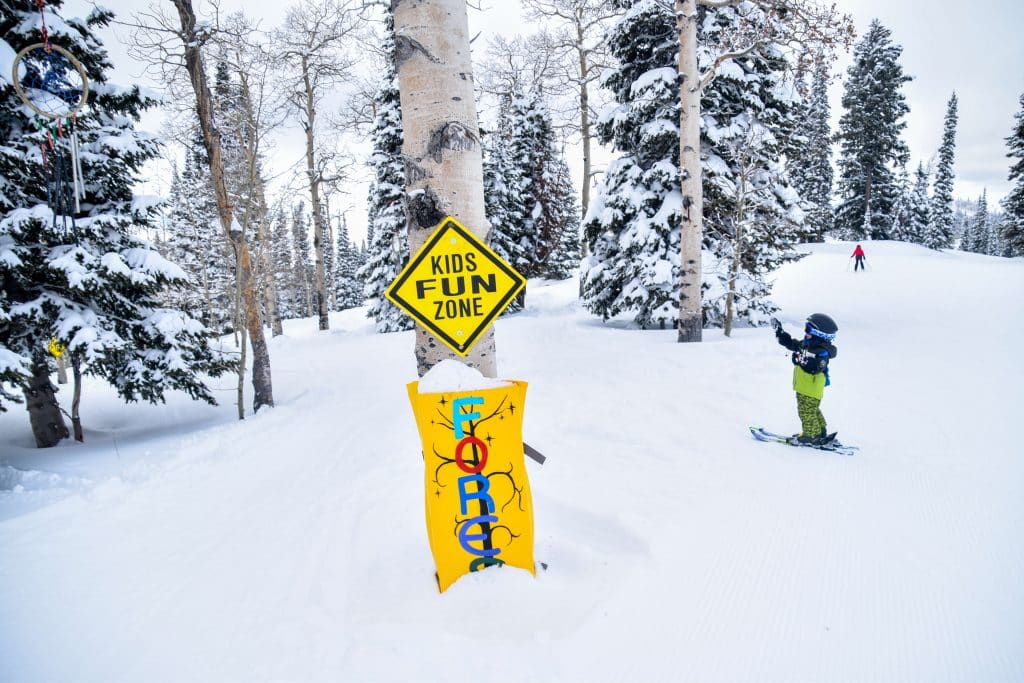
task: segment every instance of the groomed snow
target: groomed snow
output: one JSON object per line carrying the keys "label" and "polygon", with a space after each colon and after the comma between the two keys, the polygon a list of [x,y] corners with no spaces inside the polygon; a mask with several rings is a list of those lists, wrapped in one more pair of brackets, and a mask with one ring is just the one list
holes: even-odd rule
{"label": "groomed snow", "polygon": [[496,323],[500,377],[528,381],[524,438],[549,458],[544,466],[528,461],[535,506],[537,577],[516,569],[491,569],[462,579],[438,595],[424,526],[422,458],[404,384],[416,378],[412,332],[376,336],[361,310],[332,315],[332,330],[318,333],[315,319],[291,321],[271,346],[276,407],[237,422],[230,377],[216,384],[222,406],[211,408],[174,395],[164,406],[124,405],[103,385],[87,381],[82,403],[87,442],[37,452],[21,406],[0,417],[0,680],[9,681],[858,681],[1024,681],[1024,460],[1017,435],[1023,399],[1024,261],[929,250],[897,243],[865,243],[869,271],[849,272],[850,243],[812,246],[813,256],[783,268],[775,292],[787,330],[797,333],[806,314],[821,311],[837,319],[839,352],[823,407],[830,426],[862,450],[854,458],[752,441],[745,427],[757,423],[781,431],[797,429],[789,359],[767,329],[738,329],[730,340],[709,329],[701,345],[679,345],[673,331],[642,332],[592,318],[576,305],[577,282],[531,283],[525,311]]}

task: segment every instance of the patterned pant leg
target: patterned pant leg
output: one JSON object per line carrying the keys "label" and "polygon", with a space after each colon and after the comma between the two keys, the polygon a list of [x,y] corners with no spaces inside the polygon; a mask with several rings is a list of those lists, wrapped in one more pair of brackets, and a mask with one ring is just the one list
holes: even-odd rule
{"label": "patterned pant leg", "polygon": [[812,397],[801,394],[797,394],[798,415],[799,415],[802,427],[801,435],[809,437],[817,437],[826,431],[826,422],[820,408],[820,400]]}

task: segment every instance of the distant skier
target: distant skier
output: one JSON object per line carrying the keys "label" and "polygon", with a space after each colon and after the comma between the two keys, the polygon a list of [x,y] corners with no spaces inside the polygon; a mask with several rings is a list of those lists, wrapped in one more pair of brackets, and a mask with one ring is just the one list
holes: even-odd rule
{"label": "distant skier", "polygon": [[851,257],[855,259],[854,272],[855,272],[859,269],[864,269],[865,253],[860,244],[857,244],[855,249]]}
{"label": "distant skier", "polygon": [[773,318],[771,322],[778,342],[792,352],[791,360],[794,365],[793,386],[796,393],[798,412],[802,428],[802,432],[794,437],[798,442],[814,445],[821,445],[830,441],[825,419],[820,409],[825,387],[829,385],[828,368],[829,361],[837,356],[837,349],[833,344],[838,328],[834,320],[825,314],[815,313],[806,319],[804,340],[796,340],[783,330],[780,322]]}

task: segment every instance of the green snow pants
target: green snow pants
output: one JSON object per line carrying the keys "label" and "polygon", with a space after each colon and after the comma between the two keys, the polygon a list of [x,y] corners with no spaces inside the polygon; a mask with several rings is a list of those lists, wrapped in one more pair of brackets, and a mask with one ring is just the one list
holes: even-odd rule
{"label": "green snow pants", "polygon": [[802,394],[796,393],[798,412],[802,427],[801,435],[808,437],[817,437],[827,433],[825,419],[820,409],[820,400],[816,398]]}

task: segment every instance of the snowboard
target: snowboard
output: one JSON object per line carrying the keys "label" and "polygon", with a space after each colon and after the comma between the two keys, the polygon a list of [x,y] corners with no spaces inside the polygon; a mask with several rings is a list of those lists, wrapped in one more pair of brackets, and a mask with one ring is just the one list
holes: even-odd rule
{"label": "snowboard", "polygon": [[836,453],[849,456],[854,455],[858,449],[856,446],[845,445],[834,439],[823,444],[816,445],[812,444],[802,443],[790,436],[786,436],[768,431],[761,427],[753,427],[748,427],[753,437],[759,441],[780,443],[796,447],[811,448],[818,450]]}

